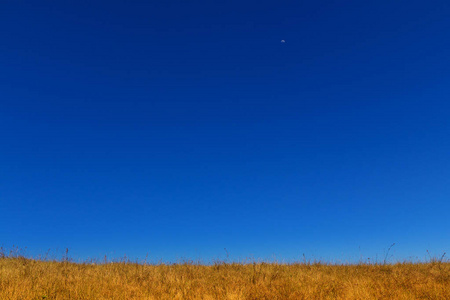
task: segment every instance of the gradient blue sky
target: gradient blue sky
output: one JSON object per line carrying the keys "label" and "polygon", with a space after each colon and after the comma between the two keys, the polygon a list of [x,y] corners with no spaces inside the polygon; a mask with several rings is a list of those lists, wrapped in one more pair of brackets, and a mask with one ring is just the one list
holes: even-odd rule
{"label": "gradient blue sky", "polygon": [[450,102],[450,1],[242,1],[1,1],[0,10],[0,245],[26,247],[31,255],[69,248],[73,258],[128,256],[173,261],[183,257],[206,260],[225,257],[225,247],[232,258],[258,258],[301,259],[303,253],[310,258],[351,261],[363,257],[380,258],[393,242],[394,259],[425,258],[427,249],[435,256],[450,250]]}

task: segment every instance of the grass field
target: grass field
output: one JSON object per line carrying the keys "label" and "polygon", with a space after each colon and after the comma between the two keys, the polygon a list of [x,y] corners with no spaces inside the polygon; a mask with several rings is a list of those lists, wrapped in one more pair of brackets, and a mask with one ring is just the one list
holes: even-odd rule
{"label": "grass field", "polygon": [[210,265],[194,263],[164,264],[141,264],[129,262],[74,263],[67,259],[56,261],[37,260],[3,254],[0,258],[0,299],[10,300],[43,299],[450,299],[450,263],[434,260],[424,263],[335,265],[320,263],[301,263],[291,264],[269,263],[230,263],[220,262]]}

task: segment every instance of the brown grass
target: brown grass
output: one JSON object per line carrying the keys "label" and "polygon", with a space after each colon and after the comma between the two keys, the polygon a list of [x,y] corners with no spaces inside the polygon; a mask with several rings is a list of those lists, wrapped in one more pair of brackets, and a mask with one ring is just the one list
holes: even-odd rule
{"label": "brown grass", "polygon": [[17,299],[186,299],[450,299],[450,263],[444,263],[436,260],[426,263],[399,263],[391,265],[376,264],[336,265],[317,263],[280,264],[276,263],[218,263],[211,265],[191,263],[147,265],[128,262],[104,263],[72,263],[67,260],[59,261],[34,260],[19,256],[12,257],[3,255],[0,259],[0,299],[12,300]]}

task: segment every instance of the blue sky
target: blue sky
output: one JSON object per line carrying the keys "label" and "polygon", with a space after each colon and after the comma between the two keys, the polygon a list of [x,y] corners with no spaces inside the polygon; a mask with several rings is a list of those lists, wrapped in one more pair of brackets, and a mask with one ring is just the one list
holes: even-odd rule
{"label": "blue sky", "polygon": [[301,259],[304,252],[307,257],[336,261],[353,261],[363,257],[381,257],[393,242],[394,259],[425,258],[427,249],[435,256],[449,250],[450,142],[450,38],[449,1],[236,1],[105,1],[49,3],[29,1],[4,1],[0,6],[0,245],[26,247],[31,256],[68,247],[73,258],[129,256],[174,261],[181,258],[204,259],[225,258],[225,247],[233,259],[254,258]]}

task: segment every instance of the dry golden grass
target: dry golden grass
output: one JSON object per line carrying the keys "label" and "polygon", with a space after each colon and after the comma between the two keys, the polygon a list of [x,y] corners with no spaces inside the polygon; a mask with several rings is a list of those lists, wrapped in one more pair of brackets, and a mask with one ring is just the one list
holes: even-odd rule
{"label": "dry golden grass", "polygon": [[3,256],[0,260],[0,299],[12,300],[17,299],[98,299],[450,299],[450,264],[437,261],[426,263],[400,263],[392,265],[377,265],[363,264],[355,265],[299,264],[257,263],[240,264],[236,263],[217,263],[213,265],[204,265],[191,263],[147,265],[127,262],[96,264],[34,260],[21,257]]}

